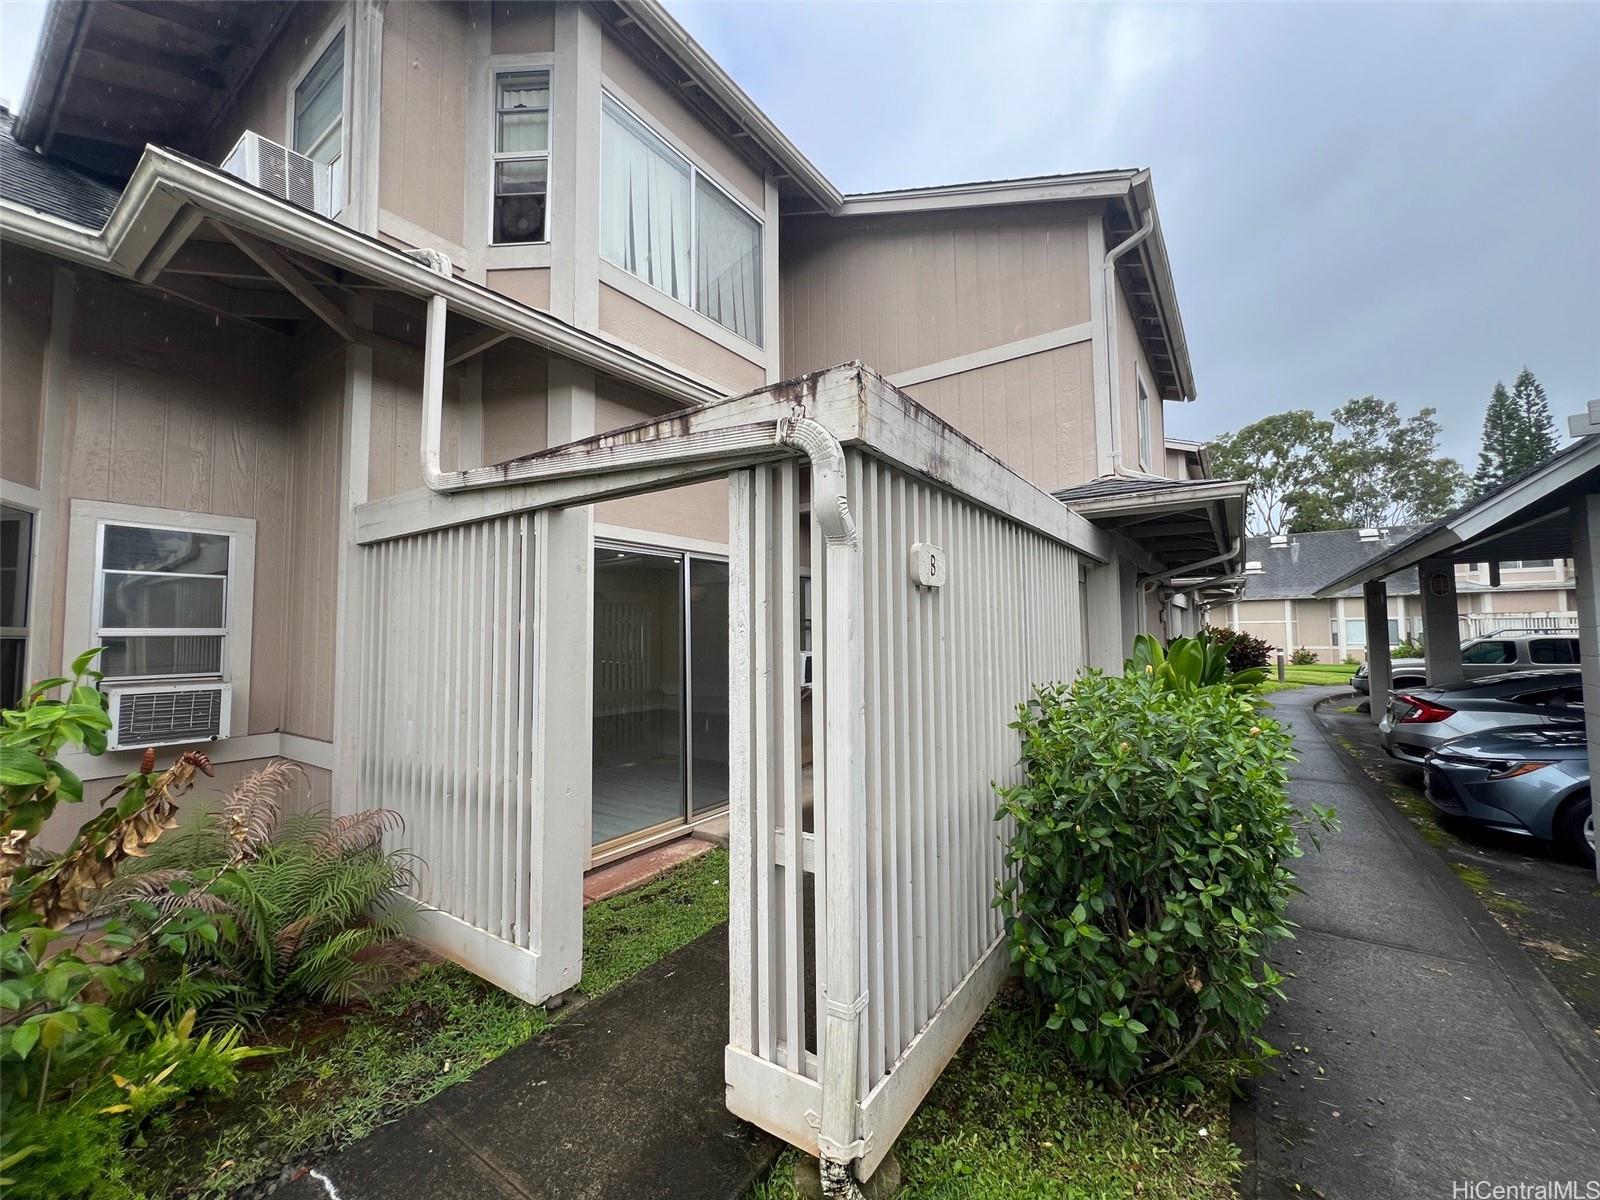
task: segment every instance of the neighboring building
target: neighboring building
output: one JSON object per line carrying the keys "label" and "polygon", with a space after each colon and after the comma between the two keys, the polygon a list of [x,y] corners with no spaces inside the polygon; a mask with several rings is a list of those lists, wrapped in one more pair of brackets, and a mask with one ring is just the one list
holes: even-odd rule
{"label": "neighboring building", "polygon": [[[225,785],[272,755],[304,765],[317,803],[398,807],[419,862],[420,937],[532,1001],[575,985],[581,965],[581,871],[732,814],[735,876],[734,932],[764,947],[746,963],[788,999],[747,1030],[743,1095],[783,1108],[762,1123],[816,1153],[818,1100],[817,1059],[794,1022],[817,1011],[803,984],[857,960],[827,956],[801,888],[825,849],[799,814],[814,796],[809,737],[866,719],[901,723],[903,778],[875,780],[911,811],[942,804],[938,849],[902,873],[904,914],[951,905],[948,924],[904,939],[893,1024],[842,983],[825,1024],[874,1021],[872,1082],[896,1068],[885,1106],[903,1119],[966,1031],[1005,965],[991,897],[998,856],[991,783],[1016,767],[1010,717],[1032,683],[1120,664],[1135,632],[1192,629],[1209,588],[1240,571],[1243,485],[1210,480],[1203,448],[1166,439],[1163,407],[1196,391],[1148,170],[1118,170],[843,196],[657,3],[101,3],[51,5],[27,95],[0,140],[5,685],[54,674],[79,648],[102,643],[121,749],[72,762],[96,800],[138,762],[141,744],[205,742]],[[811,534],[814,469],[789,438],[822,400],[850,454],[850,503],[883,553],[867,576],[885,663],[924,662],[925,675],[888,674],[897,704],[844,695],[838,652],[827,723],[811,722],[814,635],[812,582],[838,546]],[[909,649],[891,643],[914,611],[928,623]],[[929,1067],[895,1065],[915,1040]],[[900,1127],[882,1118],[879,1156]]]}
{"label": "neighboring building", "polygon": [[[1243,591],[1237,600],[1213,610],[1217,622],[1252,634],[1285,651],[1306,648],[1316,653],[1320,661],[1365,660],[1369,638],[1359,586],[1329,598],[1316,598],[1316,591],[1408,539],[1419,526],[1381,529],[1349,529],[1247,538]],[[1545,560],[1500,563],[1498,584],[1493,582],[1489,564],[1458,564],[1455,569],[1462,639],[1509,628],[1576,628],[1575,586],[1570,561]],[[1422,636],[1422,611],[1415,569],[1396,574],[1388,581],[1388,644]]]}

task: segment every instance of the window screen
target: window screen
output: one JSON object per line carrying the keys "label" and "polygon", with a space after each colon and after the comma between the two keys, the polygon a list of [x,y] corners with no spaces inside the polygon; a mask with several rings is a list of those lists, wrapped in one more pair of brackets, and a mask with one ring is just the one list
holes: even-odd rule
{"label": "window screen", "polygon": [[96,636],[106,649],[97,666],[110,678],[220,676],[227,629],[228,585],[233,539],[223,534],[117,524],[102,525],[97,577]]}

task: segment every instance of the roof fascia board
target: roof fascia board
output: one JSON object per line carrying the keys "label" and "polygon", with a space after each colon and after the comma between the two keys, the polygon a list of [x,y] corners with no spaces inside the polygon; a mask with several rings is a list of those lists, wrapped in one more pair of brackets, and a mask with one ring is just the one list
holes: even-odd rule
{"label": "roof fascia board", "polygon": [[786,169],[792,179],[829,212],[837,210],[843,198],[837,187],[811,162],[657,0],[630,0],[623,6],[641,30],[686,71],[695,82],[735,117],[757,143]]}
{"label": "roof fascia board", "polygon": [[52,0],[43,23],[39,45],[33,56],[32,72],[27,89],[17,113],[14,136],[19,143],[29,147],[47,144],[52,117],[69,62],[80,38],[89,7],[87,0]]}
{"label": "roof fascia board", "polygon": [[[1141,210],[1149,210],[1154,216],[1154,233],[1139,247],[1147,259],[1156,291],[1163,330],[1173,353],[1174,364],[1179,374],[1181,396],[1187,400],[1197,399],[1197,393],[1182,320],[1158,209],[1155,200],[1150,172],[1143,169],[1133,181],[1130,190],[1132,202]],[[1142,219],[1140,213],[1129,211],[1136,229]]]}
{"label": "roof fascia board", "polygon": [[1249,485],[1242,481],[1208,481],[1202,485],[1174,488],[1161,488],[1147,492],[1062,500],[1058,501],[1087,516],[1108,516],[1131,515],[1165,508],[1184,509],[1215,501],[1237,503],[1241,508]]}
{"label": "roof fascia board", "polygon": [[698,407],[725,398],[723,390],[465,280],[443,277],[403,252],[267,194],[221,172],[154,147],[147,147],[105,229],[98,234],[9,202],[0,202],[0,235],[9,240],[135,279],[146,257],[187,203],[212,218],[260,234],[272,242],[313,255],[418,298],[441,293],[455,312],[534,343],[551,352],[675,400]]}
{"label": "roof fascia board", "polygon": [[1126,196],[1137,173],[1131,170],[1071,176],[1038,177],[978,184],[964,184],[907,189],[888,192],[845,196],[832,215],[845,217],[933,211],[1012,204],[1064,201],[1120,199]]}

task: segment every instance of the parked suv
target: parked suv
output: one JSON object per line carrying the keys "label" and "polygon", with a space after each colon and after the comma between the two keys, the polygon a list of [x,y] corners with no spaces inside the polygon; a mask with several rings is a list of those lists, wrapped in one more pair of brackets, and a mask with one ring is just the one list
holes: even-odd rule
{"label": "parked suv", "polygon": [[[1494,634],[1473,639],[1462,644],[1462,678],[1467,680],[1518,672],[1575,668],[1581,663],[1578,636],[1542,631],[1498,631]],[[1425,660],[1421,658],[1398,658],[1391,661],[1391,689],[1413,688],[1427,685]],[[1363,662],[1351,679],[1355,691],[1365,694],[1371,690],[1367,664]]]}

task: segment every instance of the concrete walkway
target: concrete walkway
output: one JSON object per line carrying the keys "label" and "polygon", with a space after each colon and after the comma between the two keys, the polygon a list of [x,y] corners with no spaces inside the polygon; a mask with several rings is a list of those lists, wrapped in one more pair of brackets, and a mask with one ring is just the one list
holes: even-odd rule
{"label": "concrete walkway", "polygon": [[727,930],[724,926],[707,934],[410,1113],[329,1160],[276,1194],[298,1200],[644,1200],[686,1197],[737,1200],[777,1156],[778,1143],[728,1114],[724,1102],[723,1056],[727,1037],[728,989]]}
{"label": "concrete walkway", "polygon": [[1295,868],[1305,892],[1290,909],[1301,929],[1275,953],[1289,996],[1270,1019],[1265,1036],[1285,1053],[1253,1083],[1235,1115],[1235,1133],[1253,1164],[1240,1189],[1245,1197],[1451,1198],[1453,1182],[1476,1181],[1504,1184],[1600,1179],[1600,1041],[1577,1018],[1528,958],[1394,807],[1323,732],[1310,712],[1313,702],[1343,689],[1302,689],[1273,695],[1278,717],[1293,728],[1300,760],[1292,772],[1291,794],[1303,809],[1314,803],[1335,805],[1343,825]]}

